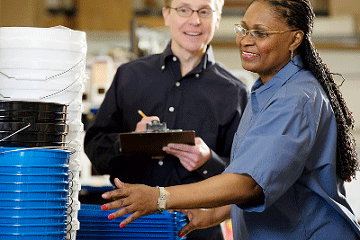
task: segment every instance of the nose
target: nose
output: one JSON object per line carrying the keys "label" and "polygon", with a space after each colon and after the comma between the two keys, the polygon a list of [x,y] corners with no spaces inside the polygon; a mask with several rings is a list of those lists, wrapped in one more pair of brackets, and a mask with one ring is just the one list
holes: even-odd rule
{"label": "nose", "polygon": [[200,24],[201,20],[200,22],[200,17],[198,12],[196,11],[194,11],[189,18],[189,21],[194,24],[196,25]]}
{"label": "nose", "polygon": [[236,44],[239,46],[254,45],[255,43],[255,41],[251,35],[251,34],[247,33],[244,37],[240,34],[237,35],[236,40]]}

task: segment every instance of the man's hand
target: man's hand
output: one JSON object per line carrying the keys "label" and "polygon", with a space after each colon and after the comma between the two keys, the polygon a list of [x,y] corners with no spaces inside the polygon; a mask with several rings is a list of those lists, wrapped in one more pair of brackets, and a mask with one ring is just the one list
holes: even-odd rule
{"label": "man's hand", "polygon": [[166,153],[171,154],[179,158],[180,161],[184,168],[191,172],[192,171],[194,171],[198,169],[208,161],[211,157],[211,151],[210,149],[202,139],[196,136],[195,140],[195,144],[194,146],[186,144],[173,143],[169,144],[165,147],[163,149]]}
{"label": "man's hand", "polygon": [[153,122],[151,121],[157,120],[155,121],[160,121],[159,117],[155,116],[150,116],[148,117],[143,117],[140,122],[137,123],[136,127],[135,132],[141,132],[146,131],[146,124],[150,124]]}

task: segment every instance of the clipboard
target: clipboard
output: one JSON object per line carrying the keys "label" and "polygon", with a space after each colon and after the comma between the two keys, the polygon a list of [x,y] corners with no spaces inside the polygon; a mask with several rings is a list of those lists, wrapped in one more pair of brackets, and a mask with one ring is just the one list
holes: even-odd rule
{"label": "clipboard", "polygon": [[139,132],[121,133],[119,134],[122,153],[126,156],[150,156],[153,158],[160,158],[165,156],[167,154],[161,149],[170,143],[182,143],[191,145],[195,145],[195,130],[181,131],[169,131],[149,132]]}

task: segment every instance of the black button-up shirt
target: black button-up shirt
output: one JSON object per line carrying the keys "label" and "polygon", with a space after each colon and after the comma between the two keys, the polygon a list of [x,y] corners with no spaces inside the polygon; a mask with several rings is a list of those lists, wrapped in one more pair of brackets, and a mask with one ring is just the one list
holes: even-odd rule
{"label": "black button-up shirt", "polygon": [[[248,92],[246,86],[215,61],[211,45],[207,51],[199,65],[184,77],[181,75],[179,59],[171,52],[170,43],[163,53],[144,57],[122,65],[118,69],[113,81],[97,114],[94,123],[86,132],[84,148],[95,169],[102,174],[111,174],[111,180],[116,177],[125,182],[132,183],[141,183],[153,186],[167,186],[195,182],[221,173],[229,163],[232,140],[237,128],[241,116],[247,102]],[[168,129],[195,130],[196,136],[201,137],[212,151],[212,158],[196,171],[190,172],[185,169],[176,157],[169,155],[160,161],[145,157],[124,157],[120,151],[119,133],[134,131],[141,117],[138,113],[139,108],[148,116],[158,116],[161,122],[166,122]]]}

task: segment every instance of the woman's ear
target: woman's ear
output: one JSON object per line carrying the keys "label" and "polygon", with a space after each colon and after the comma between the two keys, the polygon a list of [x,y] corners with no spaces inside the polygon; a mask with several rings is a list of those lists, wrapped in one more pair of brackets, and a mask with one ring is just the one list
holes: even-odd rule
{"label": "woman's ear", "polygon": [[297,30],[292,33],[292,38],[293,40],[290,46],[289,45],[289,50],[291,51],[295,51],[300,45],[303,42],[304,38],[304,32],[301,30]]}

